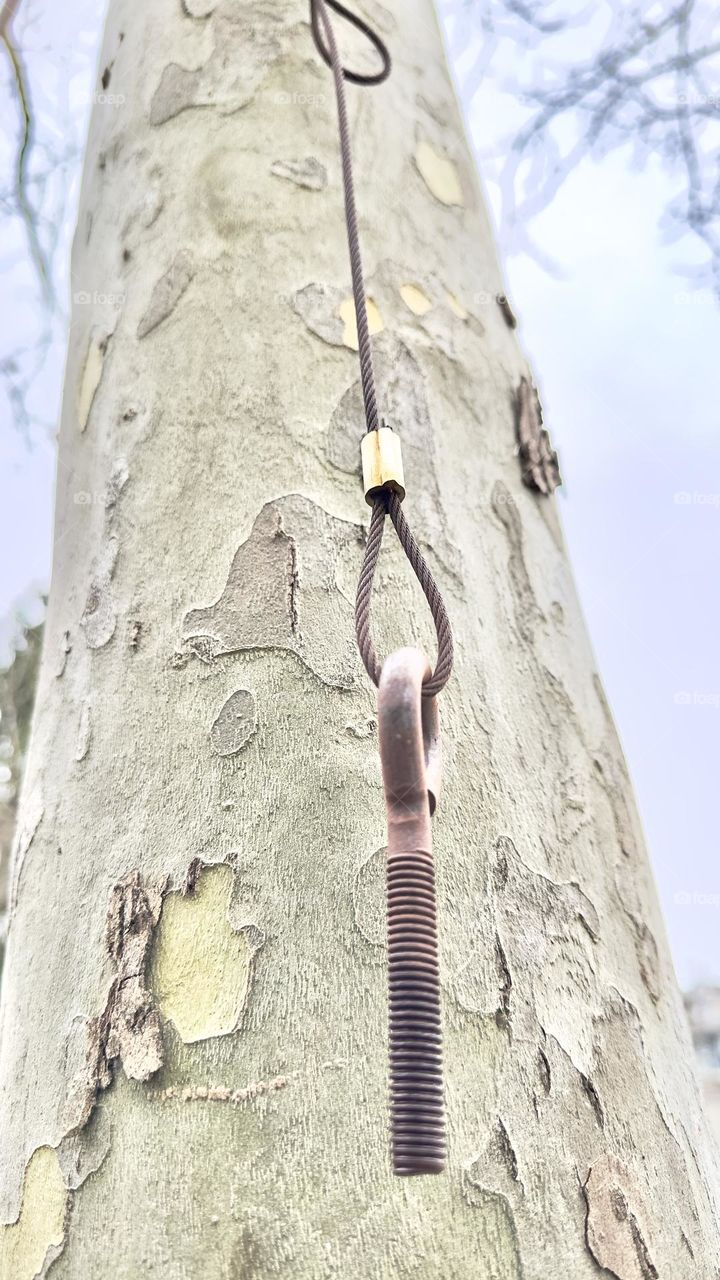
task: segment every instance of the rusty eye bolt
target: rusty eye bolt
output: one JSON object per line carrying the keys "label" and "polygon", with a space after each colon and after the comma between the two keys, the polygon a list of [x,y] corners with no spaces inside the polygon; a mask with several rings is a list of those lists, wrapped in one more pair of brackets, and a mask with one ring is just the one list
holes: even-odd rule
{"label": "rusty eye bolt", "polygon": [[439,790],[441,762],[437,700],[422,697],[422,681],[430,674],[426,657],[417,649],[404,648],[391,655],[383,664],[379,688],[379,738],[388,823],[387,886],[389,978],[389,1040],[392,1158],[395,1175],[437,1174],[444,1170],[446,1149],[443,1089],[441,1026],[434,869],[432,855],[431,822]]}

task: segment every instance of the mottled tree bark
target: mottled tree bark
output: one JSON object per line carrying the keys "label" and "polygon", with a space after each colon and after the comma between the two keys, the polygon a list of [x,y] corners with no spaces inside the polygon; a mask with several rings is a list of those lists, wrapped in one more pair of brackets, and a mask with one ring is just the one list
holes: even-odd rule
{"label": "mottled tree bark", "polygon": [[[27,1280],[51,1267],[53,1280],[230,1277],[486,1277],[490,1280],[718,1275],[712,1176],[682,1011],[625,768],[580,615],[553,502],[524,488],[515,442],[516,391],[528,367],[496,296],[502,289],[493,242],[448,75],[431,0],[365,1],[362,10],[390,41],[396,65],[385,87],[350,91],[362,226],[383,409],[405,440],[407,510],[440,579],[456,626],[458,673],[442,699],[447,781],[435,823],[451,1158],[444,1178],[394,1182],[386,1139],[386,1017],[383,882],[384,817],[371,690],[353,646],[352,602],[368,514],[357,475],[361,417],[331,80],[312,47],[304,3],[115,0],[111,7],[73,255],[73,311],[60,444],[55,561],[38,701],[20,814],[0,1031],[1,1277]],[[378,585],[378,643],[433,645],[425,603],[390,536]]]}

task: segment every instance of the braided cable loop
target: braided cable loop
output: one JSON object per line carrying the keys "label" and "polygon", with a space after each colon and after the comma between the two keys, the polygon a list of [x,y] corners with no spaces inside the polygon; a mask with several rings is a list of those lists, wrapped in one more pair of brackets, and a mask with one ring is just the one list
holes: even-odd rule
{"label": "braided cable loop", "polygon": [[423,684],[422,691],[424,697],[436,696],[446,685],[452,672],[454,653],[452,630],[442,596],[431,571],[405,518],[400,500],[396,494],[379,495],[373,506],[368,536],[356,596],[355,619],[357,643],[366,671],[375,685],[379,685],[382,664],[373,641],[371,631],[371,600],[374,577],[380,553],[386,513],[390,515],[401,545],[421,586],[430,608],[435,626],[438,648],[437,661],[433,672]]}
{"label": "braided cable loop", "polygon": [[[378,52],[382,62],[381,70],[372,74],[359,73],[346,68],[342,68],[344,79],[351,83],[364,86],[378,85],[387,79],[391,71],[391,58],[387,47],[382,40],[362,18],[348,9],[337,0],[324,0],[327,5],[362,33]],[[311,25],[316,46],[326,64],[332,69],[333,63],[331,48],[331,38],[327,35],[329,48],[324,45],[320,28],[321,21],[327,32],[327,27],[321,12],[323,0],[311,0]]]}
{"label": "braided cable loop", "polygon": [[[362,85],[380,84],[389,74],[391,65],[389,53],[382,40],[366,23],[337,0],[310,0],[310,14],[314,40],[323,59],[332,68],[337,106],[346,221],[357,332],[361,381],[367,432],[379,429],[379,419],[355,198],[349,125],[345,92],[345,80]],[[379,685],[382,663],[373,644],[370,626],[370,609],[373,581],[381,547],[385,515],[389,513],[401,544],[416,575],[430,607],[436,629],[438,652],[436,667],[423,686],[423,696],[432,697],[444,688],[451,674],[453,662],[453,642],[450,624],[441,593],[403,513],[398,494],[385,491],[374,502],[365,554],[357,591],[355,616],[357,641],[365,668],[375,685]],[[363,75],[343,67],[330,15],[329,8],[360,30],[380,54],[383,67],[375,74]]]}
{"label": "braided cable loop", "polygon": [[438,646],[436,665],[429,679],[423,683],[423,696],[430,697],[437,695],[446,685],[451,675],[454,659],[454,646],[451,626],[442,595],[428,564],[423,555],[405,517],[400,499],[392,492],[389,500],[388,509],[400,542],[420,584],[429,606],[435,627]]}
{"label": "braided cable loop", "polygon": [[[404,516],[398,494],[384,486],[373,502],[368,538],[357,590],[355,617],[357,642],[367,672],[378,688],[378,723],[388,819],[387,882],[390,1001],[390,1089],[393,1168],[396,1176],[442,1173],[445,1161],[445,1143],[436,912],[430,822],[437,789],[431,794],[426,728],[437,744],[437,714],[433,696],[446,685],[452,666],[454,644],[441,594]],[[344,82],[377,83],[389,72],[389,57],[381,42],[337,0],[310,0],[313,34],[320,53],[332,68],[337,102],[347,230],[367,431],[378,431],[379,423],[353,184],[351,151]],[[383,667],[372,640],[370,620],[372,591],[387,513],[429,603],[437,632],[438,656],[435,671],[422,681],[427,661],[417,650],[398,650]],[[383,57],[383,71],[373,79],[344,71],[326,4],[368,35]],[[320,22],[325,32],[327,48],[321,43]]]}
{"label": "braided cable loop", "polygon": [[382,542],[385,518],[387,512],[386,499],[381,496],[376,499],[373,506],[367,541],[356,594],[355,623],[357,643],[366,671],[375,685],[379,685],[382,666],[371,635],[370,623],[371,601],[374,576],[378,561]]}

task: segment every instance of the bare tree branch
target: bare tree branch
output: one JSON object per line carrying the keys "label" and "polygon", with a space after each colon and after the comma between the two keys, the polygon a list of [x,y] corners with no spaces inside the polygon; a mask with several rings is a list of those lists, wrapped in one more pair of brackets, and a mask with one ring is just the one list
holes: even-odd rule
{"label": "bare tree branch", "polygon": [[20,4],[20,0],[5,0],[0,13],[0,40],[5,47],[11,66],[22,119],[22,125],[15,169],[14,195],[17,208],[26,230],[31,257],[39,278],[46,303],[52,306],[54,294],[48,263],[40,241],[37,229],[37,219],[28,195],[27,170],[33,142],[34,133],[30,94],[23,60],[12,34],[12,25]]}
{"label": "bare tree branch", "polygon": [[[592,25],[598,9],[572,13],[572,0],[565,0],[564,12],[555,4],[528,5],[517,0],[498,0],[482,7],[480,48],[463,84],[471,94],[477,91],[489,47],[494,51],[500,38],[508,40],[530,57],[523,57],[512,93],[530,114],[507,150],[500,178],[505,222],[512,230],[515,244],[538,256],[528,233],[528,221],[545,207],[586,154],[601,154],[631,144],[636,164],[655,156],[682,179],[682,192],[670,202],[660,223],[665,233],[691,231],[707,247],[707,270],[720,299],[720,40],[711,0],[670,0],[649,9],[641,0],[610,0],[611,24],[598,38]],[[588,57],[581,65],[572,61],[561,35],[580,23],[588,33]]]}

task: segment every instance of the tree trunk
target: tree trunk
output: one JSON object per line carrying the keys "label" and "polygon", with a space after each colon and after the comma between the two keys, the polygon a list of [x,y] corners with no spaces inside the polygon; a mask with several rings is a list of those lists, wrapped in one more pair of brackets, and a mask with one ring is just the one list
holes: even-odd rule
{"label": "tree trunk", "polygon": [[[387,1144],[383,808],[373,695],[354,648],[352,602],[368,515],[357,473],[362,426],[331,77],[312,47],[304,2],[111,4],[73,257],[73,310],[60,443],[55,560],[38,700],[19,819],[0,1033],[2,1169],[0,1276],[29,1280],[51,1265],[53,1280],[230,1277],[590,1277],[717,1276],[718,1237],[709,1157],[681,1006],[623,760],[580,615],[553,501],[524,489],[515,449],[514,396],[527,367],[497,295],[502,286],[490,229],[449,79],[431,0],[362,6],[392,46],[394,74],[380,89],[349,89],[363,238],[383,412],[404,438],[408,512],[443,586],[457,635],[457,673],[441,700],[447,774],[435,823],[450,1158],[444,1177],[394,1181]],[[425,603],[389,533],[376,594],[378,646],[434,645]]]}

